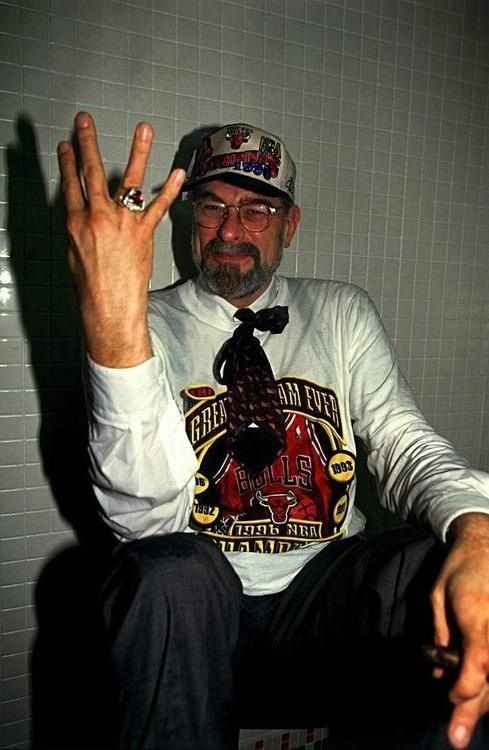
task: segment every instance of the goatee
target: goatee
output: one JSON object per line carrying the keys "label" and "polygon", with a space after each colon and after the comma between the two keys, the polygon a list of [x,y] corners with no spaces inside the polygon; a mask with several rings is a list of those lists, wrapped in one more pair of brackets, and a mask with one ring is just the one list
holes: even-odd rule
{"label": "goatee", "polygon": [[[227,243],[218,239],[213,239],[204,247],[200,258],[194,254],[194,261],[200,273],[200,279],[209,292],[223,297],[227,299],[239,299],[250,295],[268,284],[281,262],[283,249],[281,244],[276,260],[271,263],[262,263],[260,259],[260,253],[257,247],[251,243]],[[239,264],[230,262],[219,263],[214,267],[210,267],[207,261],[212,254],[218,258],[219,251],[228,255],[243,256],[250,256],[255,263],[251,269],[243,273],[240,270]]]}

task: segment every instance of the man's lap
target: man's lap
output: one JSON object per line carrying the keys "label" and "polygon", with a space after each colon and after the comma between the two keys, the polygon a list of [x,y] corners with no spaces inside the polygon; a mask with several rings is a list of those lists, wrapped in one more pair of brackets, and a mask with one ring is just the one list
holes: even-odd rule
{"label": "man's lap", "polygon": [[[372,737],[380,726],[392,738],[398,731],[422,732],[431,722],[438,733],[448,714],[447,686],[432,680],[430,666],[423,662],[422,645],[432,638],[429,592],[444,556],[444,547],[427,532],[413,527],[403,527],[367,537],[357,536],[331,544],[308,563],[284,592],[266,597],[241,597],[240,634],[235,662],[238,692],[238,715],[242,725],[259,726],[264,723],[286,726],[314,725],[331,726],[339,742],[342,735]],[[178,559],[188,566],[187,552],[203,557],[218,569],[212,585],[224,585],[233,598],[240,595],[228,562],[210,543],[187,535],[175,535],[126,545],[119,558],[151,557],[151,570],[156,564],[166,565],[170,558],[174,576],[178,574]]]}

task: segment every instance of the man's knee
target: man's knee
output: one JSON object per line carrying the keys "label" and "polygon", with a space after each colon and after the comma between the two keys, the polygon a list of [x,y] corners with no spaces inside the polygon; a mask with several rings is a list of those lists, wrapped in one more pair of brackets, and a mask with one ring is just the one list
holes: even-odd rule
{"label": "man's knee", "polygon": [[194,600],[216,595],[216,591],[221,592],[231,599],[239,597],[241,593],[241,585],[237,576],[226,558],[213,542],[200,536],[184,533],[175,533],[167,535],[154,536],[122,544],[115,553],[111,569],[101,596],[105,602],[119,599],[123,594],[126,601],[142,595],[149,601],[154,596],[161,601],[169,597],[176,597],[181,600]]}

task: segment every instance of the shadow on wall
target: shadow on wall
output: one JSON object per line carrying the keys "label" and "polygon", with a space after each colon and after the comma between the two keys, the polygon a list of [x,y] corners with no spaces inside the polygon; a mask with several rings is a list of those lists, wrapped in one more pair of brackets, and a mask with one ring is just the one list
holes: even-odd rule
{"label": "shadow on wall", "polygon": [[8,175],[8,229],[11,251],[11,265],[17,288],[19,311],[29,350],[26,360],[30,361],[34,389],[37,395],[40,424],[38,436],[42,468],[62,517],[69,523],[81,544],[89,540],[92,550],[106,543],[108,535],[95,510],[96,504],[87,479],[86,422],[80,372],[80,328],[76,303],[66,260],[67,241],[64,226],[64,209],[59,191],[50,204],[41,167],[34,127],[28,118],[20,117],[17,124],[18,143],[9,146],[7,153]]}
{"label": "shadow on wall", "polygon": [[[170,216],[172,224],[172,238],[171,242],[175,264],[180,278],[176,283],[181,283],[187,279],[196,275],[196,271],[192,254],[192,229],[191,202],[184,200],[180,197],[173,205],[170,210]],[[190,164],[193,153],[206,133],[221,126],[214,124],[195,129],[181,139],[172,164],[172,168],[180,167],[187,170]]]}
{"label": "shadow on wall", "polygon": [[75,301],[66,261],[66,240],[62,202],[59,192],[51,203],[48,198],[33,123],[25,116],[17,121],[18,141],[8,147],[8,228],[11,252],[11,265],[16,284],[21,319],[27,341],[40,421],[38,440],[42,468],[61,516],[74,530],[78,543],[52,557],[44,567],[36,587],[38,631],[31,662],[32,678],[33,748],[91,747],[91,727],[107,709],[107,697],[100,674],[86,668],[97,660],[102,668],[101,630],[95,596],[103,562],[113,545],[112,536],[99,518],[87,475],[86,424],[80,374],[79,325]]}
{"label": "shadow on wall", "polygon": [[[11,252],[11,266],[16,285],[20,317],[27,342],[34,392],[37,396],[40,419],[38,442],[42,468],[61,516],[74,530],[76,542],[47,560],[36,585],[35,600],[38,629],[31,660],[32,704],[32,750],[109,747],[112,712],[110,681],[103,629],[97,595],[108,558],[114,547],[114,538],[99,516],[97,503],[88,478],[86,445],[87,427],[80,367],[80,321],[66,258],[67,241],[61,191],[50,201],[42,169],[34,124],[26,115],[17,120],[17,141],[9,146],[7,153],[8,177],[8,229]],[[180,201],[172,209],[172,246],[179,273],[184,278],[195,272],[191,254],[191,234],[188,205]],[[173,164],[187,169],[193,151],[205,128],[195,131],[182,139]],[[109,178],[109,189],[112,195],[120,183],[121,173]]]}

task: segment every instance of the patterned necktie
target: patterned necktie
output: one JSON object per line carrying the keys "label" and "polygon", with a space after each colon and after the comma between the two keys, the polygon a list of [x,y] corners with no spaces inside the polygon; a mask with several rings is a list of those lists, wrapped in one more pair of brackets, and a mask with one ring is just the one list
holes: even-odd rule
{"label": "patterned necktie", "polygon": [[242,322],[234,332],[233,336],[224,343],[216,358],[214,365],[214,374],[218,382],[227,386],[227,406],[228,444],[231,454],[253,474],[258,474],[284,450],[286,444],[285,421],[281,408],[277,385],[268,358],[259,341],[253,334],[254,329],[281,334],[289,319],[287,306],[277,306],[261,310],[256,313],[247,308],[239,309],[233,316]]}

